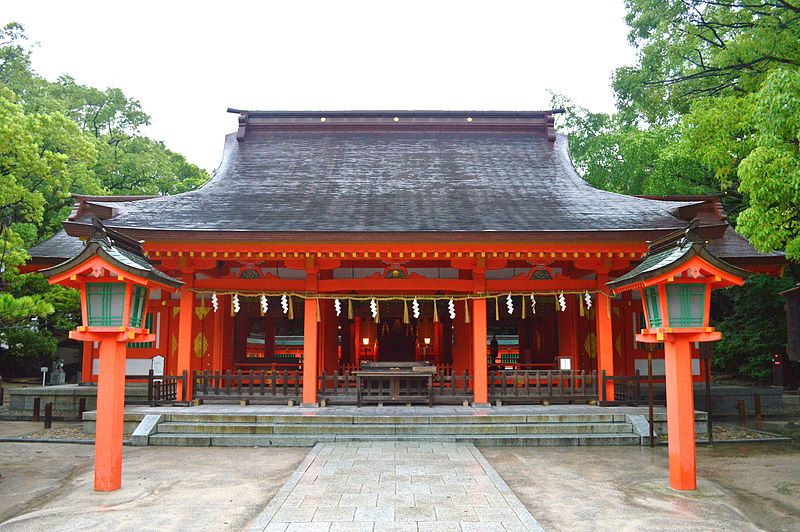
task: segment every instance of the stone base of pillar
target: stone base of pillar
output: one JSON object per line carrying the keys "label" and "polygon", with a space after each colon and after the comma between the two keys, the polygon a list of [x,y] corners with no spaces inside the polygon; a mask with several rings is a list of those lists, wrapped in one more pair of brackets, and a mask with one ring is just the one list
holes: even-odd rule
{"label": "stone base of pillar", "polygon": [[313,403],[301,403],[300,406],[302,408],[318,408],[320,407],[319,403],[315,402]]}
{"label": "stone base of pillar", "polygon": [[472,402],[471,405],[474,408],[491,408],[491,404],[487,402]]}

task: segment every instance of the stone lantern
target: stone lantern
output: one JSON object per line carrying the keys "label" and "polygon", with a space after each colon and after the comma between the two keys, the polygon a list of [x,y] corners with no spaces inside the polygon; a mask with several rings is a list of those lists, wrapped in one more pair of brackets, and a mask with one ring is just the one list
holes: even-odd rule
{"label": "stone lantern", "polygon": [[614,294],[635,290],[641,291],[646,326],[635,338],[640,343],[664,343],[670,478],[670,486],[678,490],[696,490],[696,468],[693,389],[691,358],[691,343],[717,341],[722,335],[709,326],[710,299],[712,290],[733,285],[741,285],[750,273],[725,262],[713,255],[696,232],[696,225],[691,225],[687,230],[671,234],[651,244],[647,254],[635,269],[606,284]]}
{"label": "stone lantern", "polygon": [[94,231],[82,252],[74,258],[41,272],[51,283],[80,289],[82,314],[81,324],[68,335],[74,340],[99,342],[99,370],[97,404],[95,459],[95,491],[112,491],[121,488],[121,471],[127,342],[147,342],[155,340],[145,326],[146,313],[149,290],[154,287],[172,293],[184,284],[156,270],[145,257],[140,243],[103,226],[98,220],[94,220]]}

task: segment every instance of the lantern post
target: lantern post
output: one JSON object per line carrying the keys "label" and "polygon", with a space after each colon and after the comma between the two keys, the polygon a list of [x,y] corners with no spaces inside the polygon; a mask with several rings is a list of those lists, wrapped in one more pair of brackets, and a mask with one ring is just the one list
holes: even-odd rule
{"label": "lantern post", "polygon": [[641,290],[646,326],[635,338],[639,343],[664,343],[670,480],[670,486],[677,490],[696,490],[696,461],[691,343],[718,341],[722,334],[709,325],[711,291],[722,287],[742,284],[749,273],[722,261],[710,252],[698,234],[696,224],[692,224],[686,230],[671,234],[651,243],[647,254],[639,265],[630,272],[606,284],[614,294],[634,290]]}
{"label": "lantern post", "polygon": [[148,296],[151,287],[171,292],[177,290],[183,283],[156,270],[145,257],[140,243],[103,226],[95,218],[94,231],[80,255],[41,272],[52,283],[80,289],[82,314],[81,325],[68,335],[72,339],[87,342],[97,342],[99,346],[99,367],[97,403],[94,490],[99,491],[113,491],[121,488],[122,444],[125,391],[125,372],[127,343],[132,342],[146,342],[155,341],[145,325]]}

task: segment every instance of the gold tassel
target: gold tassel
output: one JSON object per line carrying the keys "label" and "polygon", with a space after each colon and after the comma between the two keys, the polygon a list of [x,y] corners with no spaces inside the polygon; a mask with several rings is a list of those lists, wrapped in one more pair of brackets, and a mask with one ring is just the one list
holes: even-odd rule
{"label": "gold tassel", "polygon": [[464,302],[465,308],[465,323],[470,323],[469,304],[469,300],[465,300]]}
{"label": "gold tassel", "polygon": [[293,305],[292,296],[288,296],[288,317],[289,321],[294,319],[293,309]]}
{"label": "gold tassel", "polygon": [[495,300],[495,321],[499,321],[499,297],[496,297]]}
{"label": "gold tassel", "polygon": [[375,323],[380,323],[380,306],[378,301],[376,299],[376,308]]}
{"label": "gold tassel", "polygon": [[233,317],[237,314],[234,311],[233,301],[233,297],[231,295],[230,300],[230,313],[231,317]]}
{"label": "gold tassel", "polygon": [[560,307],[557,295],[554,295],[554,300],[556,313],[560,311]]}
{"label": "gold tassel", "polygon": [[353,301],[348,299],[348,319],[353,321],[354,317],[354,311],[352,302]]}
{"label": "gold tassel", "polygon": [[579,303],[579,313],[581,317],[585,317],[585,311],[583,298],[581,294],[577,294],[577,296]]}
{"label": "gold tassel", "polygon": [[606,296],[608,297],[605,297],[606,301],[606,304],[607,316],[610,320],[612,316],[611,300],[610,296]]}
{"label": "gold tassel", "polygon": [[525,297],[523,294],[521,297],[521,319],[524,320],[526,319],[526,306]]}
{"label": "gold tassel", "polygon": [[408,305],[406,300],[403,300],[404,305],[403,322],[405,324],[409,324],[410,322]]}
{"label": "gold tassel", "polygon": [[319,299],[316,299],[316,320],[318,323],[321,322],[321,317],[320,304]]}
{"label": "gold tassel", "polygon": [[433,300],[433,321],[434,323],[439,322],[438,312],[436,300]]}

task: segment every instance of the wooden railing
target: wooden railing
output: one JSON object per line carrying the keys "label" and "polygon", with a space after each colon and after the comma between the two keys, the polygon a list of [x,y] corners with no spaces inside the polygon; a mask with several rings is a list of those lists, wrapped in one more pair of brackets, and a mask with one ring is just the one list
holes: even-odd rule
{"label": "wooden railing", "polygon": [[[604,404],[634,404],[638,403],[639,376],[598,376],[596,372],[545,370],[494,370],[488,372],[488,393],[490,401],[500,400],[505,403],[581,403],[599,399],[604,402],[605,396],[598,397],[598,393],[605,394],[605,383],[611,381],[615,382],[615,398]],[[197,372],[193,373],[195,397],[207,401],[223,401],[252,400],[257,402],[280,403],[291,400],[298,401],[302,398],[303,372],[288,370],[262,371],[245,372]],[[472,400],[474,377],[467,372],[446,374],[440,371],[432,376],[432,396],[435,404],[458,404]],[[328,373],[324,370],[317,380],[320,400],[342,404],[355,404],[357,395],[356,378],[350,371]],[[153,380],[153,398],[167,402],[177,389],[177,382],[183,377],[158,377],[163,381],[157,385]]]}
{"label": "wooden railing", "polygon": [[[185,393],[179,399],[178,394],[179,388],[185,391],[188,380],[188,371],[183,371],[181,375],[155,375],[152,369],[145,375],[126,375],[126,381],[140,382],[144,380],[147,384],[147,399],[146,404],[153,406],[158,406],[162,403],[186,401]],[[144,401],[127,400],[126,404],[144,404]]]}
{"label": "wooden railing", "polygon": [[[600,377],[600,393],[599,400],[601,405],[611,406],[616,405],[623,405],[638,406],[640,402],[641,384],[641,379],[638,369],[634,376],[608,375],[602,370]],[[607,385],[610,381],[614,383],[614,397],[607,396]]]}
{"label": "wooden railing", "polygon": [[598,387],[596,372],[557,370],[498,370],[488,372],[488,393],[490,401],[529,403],[546,402],[553,403],[564,403],[585,402],[597,399]]}
{"label": "wooden railing", "polygon": [[194,391],[195,397],[204,401],[225,400],[238,400],[263,398],[267,403],[271,399],[282,402],[289,400],[299,400],[302,394],[302,372],[291,370],[282,370],[268,371],[263,370],[246,372],[194,372],[193,377],[195,386]]}

